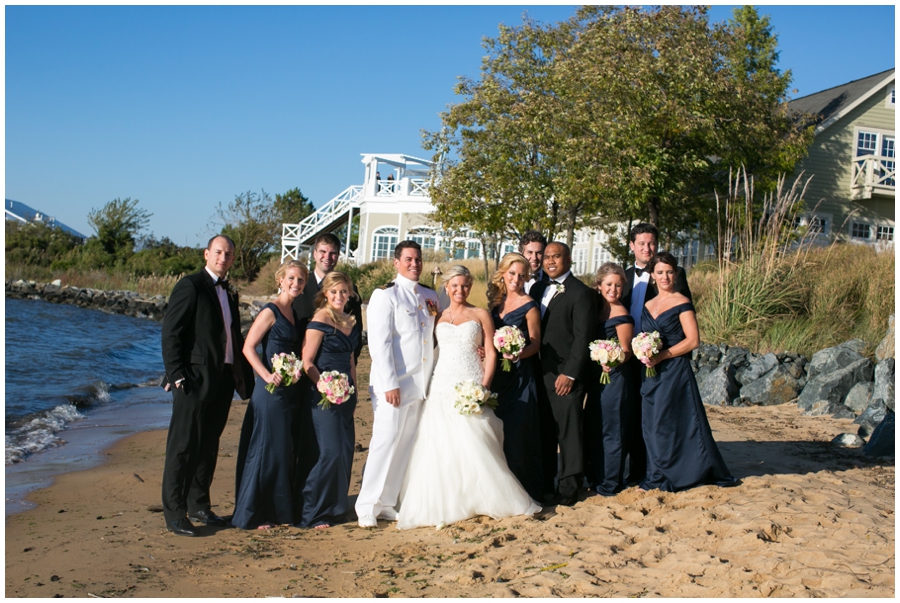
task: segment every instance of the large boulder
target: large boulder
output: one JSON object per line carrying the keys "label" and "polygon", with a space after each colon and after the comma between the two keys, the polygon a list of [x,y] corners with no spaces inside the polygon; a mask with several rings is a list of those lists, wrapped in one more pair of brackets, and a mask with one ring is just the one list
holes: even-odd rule
{"label": "large boulder", "polygon": [[837,346],[820,350],[814,354],[807,367],[807,380],[811,382],[819,375],[836,371],[864,358],[862,353],[865,349],[865,342],[857,339],[845,342]]}
{"label": "large boulder", "polygon": [[894,322],[894,316],[892,313],[888,320],[888,328],[885,336],[876,349],[875,354],[877,362],[881,362],[889,358],[893,359],[895,356],[894,351],[895,345]]}
{"label": "large boulder", "polygon": [[734,378],[733,368],[728,365],[722,365],[712,370],[703,380],[702,384],[699,385],[699,390],[702,401],[705,405],[716,406],[726,406],[731,405],[732,401],[739,396],[739,386]]}
{"label": "large boulder", "polygon": [[851,388],[844,401],[843,404],[858,414],[867,408],[871,402],[874,383],[858,383]]}
{"label": "large boulder", "polygon": [[872,394],[872,400],[881,400],[889,410],[894,411],[895,383],[895,362],[894,358],[888,358],[878,363],[875,368],[874,375],[874,384]]}
{"label": "large boulder", "polygon": [[758,379],[776,367],[779,363],[775,353],[768,353],[749,362],[747,366],[737,371],[736,376],[737,381],[742,385],[746,385]]}
{"label": "large boulder", "polygon": [[874,368],[871,361],[866,358],[860,358],[841,368],[825,372],[809,378],[798,399],[798,404],[802,410],[808,410],[815,403],[821,400],[827,400],[838,404],[842,404],[847,395],[854,385],[860,382],[868,382],[873,380]]}
{"label": "large boulder", "polygon": [[865,446],[862,453],[867,456],[895,456],[895,413],[889,410],[883,419],[875,429],[869,441]]}
{"label": "large boulder", "polygon": [[763,376],[744,385],[740,390],[740,397],[749,404],[767,406],[784,404],[795,400],[800,392],[800,388],[797,379],[793,377],[784,365],[777,365]]}
{"label": "large boulder", "polygon": [[724,355],[720,360],[720,364],[727,364],[732,366],[735,371],[746,366],[748,363],[748,356],[750,352],[745,348],[734,346],[733,347],[729,347]]}
{"label": "large boulder", "polygon": [[808,416],[821,416],[830,415],[836,418],[855,418],[855,413],[841,404],[823,399],[815,402],[808,408],[804,410],[802,414]]}
{"label": "large boulder", "polygon": [[875,400],[854,420],[854,423],[859,424],[858,435],[865,438],[871,435],[876,427],[885,417],[888,411],[883,402],[879,400]]}

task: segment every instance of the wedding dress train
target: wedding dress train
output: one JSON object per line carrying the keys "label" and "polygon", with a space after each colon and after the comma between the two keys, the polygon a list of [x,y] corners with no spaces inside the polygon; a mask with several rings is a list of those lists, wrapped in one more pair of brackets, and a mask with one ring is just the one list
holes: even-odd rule
{"label": "wedding dress train", "polygon": [[442,322],[436,326],[436,334],[440,349],[428,396],[425,402],[413,450],[400,494],[398,529],[444,525],[480,515],[490,516],[495,519],[518,515],[531,515],[542,509],[530,497],[509,469],[503,451],[503,425],[490,408],[484,408],[481,414],[461,415],[454,406],[454,385],[468,379],[481,383],[483,376],[482,363],[476,352],[481,340],[481,324],[475,320],[456,325]]}

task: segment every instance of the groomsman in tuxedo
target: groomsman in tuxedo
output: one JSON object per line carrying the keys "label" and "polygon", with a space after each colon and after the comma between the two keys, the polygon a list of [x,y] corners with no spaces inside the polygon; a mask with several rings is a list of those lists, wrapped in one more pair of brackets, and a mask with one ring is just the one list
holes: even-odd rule
{"label": "groomsman in tuxedo", "polygon": [[535,282],[547,280],[547,276],[542,267],[543,256],[547,241],[543,234],[538,231],[533,230],[525,232],[519,242],[519,253],[523,255],[529,262],[531,269],[531,278],[525,283],[524,287],[525,293],[530,293],[531,288]]}
{"label": "groomsman in tuxedo", "polygon": [[[341,249],[341,243],[337,236],[332,233],[326,232],[318,235],[314,240],[312,253],[315,266],[304,290],[300,295],[296,297],[292,305],[300,321],[304,324],[315,314],[315,299],[321,287],[321,282],[327,274],[335,269],[338,261]],[[351,296],[346,305],[345,311],[355,317],[357,324],[362,325],[362,310],[357,287],[355,283],[353,287],[356,297]],[[354,355],[357,362],[363,346],[362,337],[360,336]]]}
{"label": "groomsman in tuxedo", "polygon": [[[622,293],[622,302],[635,320],[634,331],[635,335],[642,331],[641,320],[644,304],[655,297],[658,292],[646,267],[658,249],[658,230],[654,225],[647,223],[639,223],[630,230],[630,248],[635,258],[635,266],[625,269],[626,277]],[[627,484],[643,481],[646,471],[646,450],[643,437],[641,421],[641,401],[638,395],[629,417],[625,446],[629,457],[629,474],[626,479]],[[684,269],[678,266],[676,273],[676,290],[690,299],[691,295]],[[634,391],[639,392],[643,370],[634,371]]]}
{"label": "groomsman in tuxedo", "polygon": [[216,465],[220,437],[224,429],[235,388],[243,400],[251,396],[254,383],[252,369],[242,356],[243,338],[241,333],[237,294],[224,280],[235,259],[233,240],[223,235],[212,237],[204,254],[205,268],[178,281],[172,291],[162,326],[162,351],[167,383],[173,394],[173,408],[167,439],[162,484],[162,500],[167,530],[179,535],[198,536],[192,520],[206,525],[225,526],[225,521],[211,510],[210,487]]}
{"label": "groomsman in tuxedo", "polygon": [[369,390],[374,412],[373,430],[361,488],[355,505],[359,526],[377,527],[377,519],[396,520],[398,498],[414,443],[422,406],[431,379],[434,359],[434,328],[438,310],[438,298],[434,291],[418,282],[423,265],[420,244],[407,240],[395,246],[394,261],[398,276],[391,283],[374,291],[367,307],[370,355],[372,359]]}
{"label": "groomsman in tuxedo", "polygon": [[589,344],[595,332],[598,319],[598,294],[570,273],[571,255],[568,246],[560,242],[551,242],[544,250],[543,267],[550,280],[536,282],[530,293],[531,297],[541,305],[541,337],[540,360],[542,378],[538,380],[539,402],[544,408],[549,407],[552,420],[542,422],[551,429],[542,429],[542,459],[544,468],[544,490],[552,494],[557,465],[556,449],[558,443],[560,454],[558,485],[558,503],[569,506],[575,505],[583,479],[582,417],[589,360]]}

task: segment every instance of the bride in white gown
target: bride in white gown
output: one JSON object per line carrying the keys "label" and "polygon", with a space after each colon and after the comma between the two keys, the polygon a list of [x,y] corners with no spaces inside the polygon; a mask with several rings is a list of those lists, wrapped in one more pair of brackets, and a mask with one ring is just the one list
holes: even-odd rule
{"label": "bride in white gown", "polygon": [[[503,425],[490,408],[484,407],[482,414],[462,415],[454,406],[455,397],[454,384],[471,379],[489,388],[497,362],[495,349],[492,344],[493,325],[488,311],[470,306],[466,300],[471,288],[472,277],[464,266],[453,266],[446,274],[446,289],[451,301],[434,329],[440,350],[399,499],[398,529],[406,529],[424,526],[440,526],[484,514],[495,519],[518,515],[531,515],[542,509],[530,497],[508,468],[503,449]],[[479,345],[485,345],[485,367],[476,352]]]}

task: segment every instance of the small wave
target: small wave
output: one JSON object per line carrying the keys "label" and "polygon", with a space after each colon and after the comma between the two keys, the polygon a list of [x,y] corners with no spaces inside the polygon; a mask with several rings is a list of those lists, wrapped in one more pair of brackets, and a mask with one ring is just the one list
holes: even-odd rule
{"label": "small wave", "polygon": [[66,442],[56,434],[65,429],[68,423],[81,419],[84,417],[73,405],[65,404],[23,419],[20,425],[9,430],[6,434],[6,465],[22,461],[30,454],[43,450],[56,447]]}
{"label": "small wave", "polygon": [[[98,382],[83,389],[83,393],[71,394],[65,397],[73,407],[80,409],[90,408],[99,404],[107,404],[110,400],[110,388],[118,389],[118,386],[112,386],[102,381]],[[130,383],[125,386],[130,387]]]}

